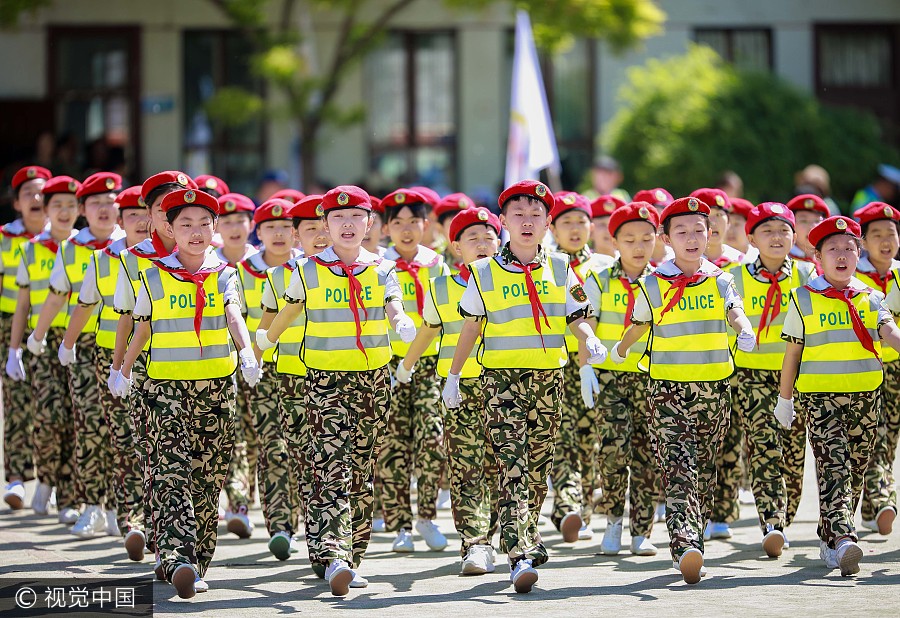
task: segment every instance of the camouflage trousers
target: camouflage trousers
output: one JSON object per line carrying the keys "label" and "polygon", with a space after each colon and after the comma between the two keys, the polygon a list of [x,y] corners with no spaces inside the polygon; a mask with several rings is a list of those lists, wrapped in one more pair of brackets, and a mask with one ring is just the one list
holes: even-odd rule
{"label": "camouflage trousers", "polygon": [[[145,448],[145,426],[137,427],[132,412],[130,400],[114,397],[107,387],[107,381],[113,357],[113,350],[97,346],[95,350],[95,377],[99,386],[99,394],[103,413],[107,423],[113,454],[113,466],[112,470],[114,486],[109,502],[116,510],[118,526],[123,536],[130,530],[135,529],[143,531],[145,527],[143,482],[145,462],[142,454]],[[139,357],[132,371],[132,375],[136,383],[144,373],[143,358]]]}
{"label": "camouflage trousers", "polygon": [[202,578],[205,574],[215,551],[217,533],[219,495],[224,482],[233,445],[234,403],[233,383],[230,377],[207,380],[189,381],[148,379],[145,384],[148,400],[148,440],[154,444],[150,462],[152,481],[150,500],[153,514],[152,518],[158,555],[168,582],[179,564],[192,564]]}
{"label": "camouflage trousers", "polygon": [[807,434],[806,414],[803,408],[803,402],[797,395],[795,390],[795,419],[790,429],[781,428],[783,456],[782,463],[782,475],[785,485],[785,526],[790,526],[797,512],[802,495],[803,481],[806,454]]}
{"label": "camouflage trousers", "polygon": [[601,411],[600,407],[587,408],[582,401],[578,357],[577,353],[570,353],[568,363],[563,369],[563,396],[560,405],[561,413],[556,440],[554,459],[550,477],[555,495],[551,520],[558,529],[562,519],[569,513],[579,513],[586,524],[590,522],[592,507],[592,494],[596,479],[597,457]]}
{"label": "camouflage trousers", "polygon": [[[436,372],[437,356],[421,358],[409,384],[396,384],[391,397],[391,409],[377,466],[377,473],[382,485],[381,499],[386,531],[395,532],[403,528],[412,529],[412,512],[410,490],[411,476],[417,477],[417,514],[420,519],[434,520],[437,516],[436,504],[446,457],[441,399],[441,380]],[[391,371],[396,370],[397,359],[391,362]]]}
{"label": "camouflage trousers", "polygon": [[155,534],[152,524],[153,513],[150,498],[152,487],[152,472],[150,464],[155,446],[149,439],[149,414],[150,402],[147,389],[150,381],[146,374],[147,352],[143,351],[137,358],[132,368],[133,388],[127,403],[129,407],[130,415],[137,434],[136,443],[141,470],[142,515],[134,515],[135,519],[130,525],[137,528],[141,523],[146,536],[146,547],[155,552]]}
{"label": "camouflage trousers", "polygon": [[884,365],[885,373],[884,382],[882,386],[883,405],[869,462],[865,475],[863,496],[861,508],[862,520],[874,520],[881,509],[887,507],[897,508],[897,498],[893,466],[896,455],[900,433],[900,360]]}
{"label": "camouflage trousers", "polygon": [[278,532],[287,532],[293,536],[296,520],[292,518],[297,514],[297,482],[292,469],[279,408],[278,389],[280,378],[272,365],[264,369],[262,377],[251,395],[250,403],[254,421],[254,429],[259,445],[259,456],[258,461],[261,505],[268,532],[270,536]]}
{"label": "camouflage trousers", "polygon": [[313,485],[306,518],[307,540],[311,562],[326,563],[340,558],[355,568],[361,563],[370,539],[373,510],[373,480],[376,456],[385,428],[391,400],[389,369],[385,366],[374,370],[337,372],[308,369],[306,380],[306,405],[309,427],[309,454],[312,471]]}
{"label": "camouflage trousers", "polygon": [[[711,521],[731,523],[740,518],[740,508],[738,497],[742,479],[742,455],[744,440],[744,433],[737,410],[732,405],[729,410],[729,417],[728,426],[716,458],[717,478],[714,497],[709,516]],[[730,380],[732,392],[738,383],[736,374]]]}
{"label": "camouflage trousers", "polygon": [[250,405],[252,390],[245,382],[239,371],[231,377],[236,395],[236,414],[234,428],[234,444],[225,485],[225,492],[229,505],[229,510],[235,512],[242,506],[249,508],[254,502],[254,497],[257,491],[257,474],[259,462],[259,443],[254,427],[254,416]]}
{"label": "camouflage trousers", "polygon": [[60,363],[53,350],[58,350],[64,335],[64,329],[51,327],[46,334],[47,348],[45,354],[36,357],[24,352],[30,359],[31,382],[34,402],[34,426],[33,437],[35,466],[38,480],[56,489],[57,506],[60,511],[66,508],[78,508],[82,500],[76,476],[76,426],[71,396],[68,386],[68,372]]}
{"label": "camouflage trousers", "polygon": [[445,411],[444,432],[448,458],[448,472],[452,501],[452,510],[455,527],[461,539],[460,555],[464,557],[472,545],[490,545],[492,538],[498,527],[499,478],[497,464],[489,444],[485,419],[484,400],[480,378],[465,378],[460,381],[460,392],[463,398],[462,404],[457,408]]}
{"label": "camouflage trousers", "polygon": [[782,531],[785,526],[786,488],[782,470],[784,463],[783,441],[788,435],[775,418],[773,412],[776,406],[780,385],[780,372],[754,369],[737,369],[732,409],[738,418],[749,445],[749,462],[750,476],[761,530],[765,535],[767,523]]}
{"label": "camouflage trousers", "polygon": [[110,509],[114,503],[116,479],[114,450],[112,445],[109,426],[100,401],[100,382],[98,382],[95,357],[97,348],[95,333],[81,333],[76,344],[76,361],[68,366],[69,385],[73,404],[76,432],[76,456],[77,476],[81,489],[83,502],[88,505],[100,505]]}
{"label": "camouflage trousers", "polygon": [[854,524],[854,515],[861,496],[864,477],[874,441],[883,402],[881,389],[874,391],[842,394],[832,393],[801,393],[807,415],[809,439],[816,462],[820,513],[818,531],[819,538],[832,548],[840,537],[849,537],[854,541],[858,540]]}
{"label": "camouflage trousers", "polygon": [[563,387],[563,370],[483,369],[482,382],[489,439],[499,468],[500,498],[498,506],[502,551],[507,551],[512,569],[522,559],[532,559],[535,567],[548,561],[548,554],[537,527],[537,521],[547,490],[547,479],[552,466],[557,433],[560,420],[560,403]]}
{"label": "camouflage trousers", "polygon": [[730,406],[730,387],[728,379],[714,382],[679,382],[651,379],[648,388],[649,417],[650,429],[654,439],[666,497],[666,522],[670,538],[670,548],[673,560],[678,561],[686,550],[693,548],[704,551],[703,530],[712,507],[716,484],[716,457],[727,428]]}
{"label": "camouflage trousers", "polygon": [[309,459],[309,436],[308,417],[306,409],[306,377],[284,373],[278,373],[278,396],[280,417],[284,437],[289,455],[289,464],[294,479],[292,490],[295,494],[292,504],[296,509],[292,517],[292,524],[299,527],[301,521],[306,521],[306,513],[312,490],[312,470]]}
{"label": "camouflage trousers", "polygon": [[652,435],[649,430],[646,392],[647,374],[632,372],[599,371],[599,381],[602,389],[597,402],[602,414],[600,433],[599,482],[602,494],[597,510],[606,513],[611,517],[618,518],[624,515],[627,490],[630,503],[630,531],[632,536],[650,536],[652,528],[656,501],[659,494],[658,465],[655,459]]}
{"label": "camouflage trousers", "polygon": [[[28,358],[29,354],[25,351],[26,381],[17,383],[7,376],[5,371],[2,372],[2,387],[4,472],[7,482],[13,477],[27,481],[34,478],[34,470],[32,438],[34,407],[31,388],[28,380],[33,372],[32,359]],[[0,313],[0,353],[4,359],[8,357],[8,346],[11,336],[12,314]],[[26,327],[25,338],[30,332]]]}

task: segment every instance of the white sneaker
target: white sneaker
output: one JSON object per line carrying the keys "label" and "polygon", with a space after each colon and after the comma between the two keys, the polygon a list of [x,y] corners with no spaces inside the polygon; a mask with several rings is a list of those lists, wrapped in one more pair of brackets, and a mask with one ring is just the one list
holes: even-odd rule
{"label": "white sneaker", "polygon": [[841,572],[841,576],[846,577],[860,572],[859,563],[864,554],[858,544],[848,539],[844,539],[838,545],[835,551],[835,558]]}
{"label": "white sneaker", "polygon": [[248,516],[247,507],[242,506],[228,518],[226,512],[227,524],[227,530],[242,539],[250,538],[253,530],[253,525]]}
{"label": "white sneaker", "polygon": [[609,519],[601,544],[601,553],[605,555],[617,555],[621,549],[621,543],[623,527],[623,520],[621,517],[615,520]]}
{"label": "white sneaker", "polygon": [[20,479],[7,484],[4,491],[3,499],[9,506],[13,510],[19,510],[23,508],[25,503],[25,489],[24,484]]}
{"label": "white sneaker", "polygon": [[686,584],[697,584],[704,575],[703,570],[703,555],[698,549],[690,548],[681,557],[678,562],[678,567]]}
{"label": "white sneaker", "polygon": [[658,551],[656,547],[651,543],[647,537],[643,536],[633,536],[631,540],[630,548],[631,554],[639,556],[652,556],[656,555]]}
{"label": "white sneaker", "polygon": [[580,529],[578,533],[578,540],[591,540],[594,535],[593,531],[589,525],[590,524],[583,524]]}
{"label": "white sneaker", "polygon": [[209,591],[209,586],[207,582],[198,576],[195,580],[194,585],[194,589],[196,593],[203,593]]}
{"label": "white sneaker", "polygon": [[477,575],[494,572],[495,568],[494,564],[493,549],[488,545],[474,545],[469,548],[461,566],[461,574],[466,575]]}
{"label": "white sneaker", "polygon": [[418,519],[415,525],[416,530],[423,538],[430,549],[436,551],[440,551],[446,548],[448,544],[447,538],[441,532],[437,524],[430,520]]}
{"label": "white sneaker", "polygon": [[58,515],[58,519],[59,523],[67,525],[71,525],[75,523],[79,518],[80,514],[78,510],[70,507],[66,507],[60,511]]}
{"label": "white sneaker", "polygon": [[790,543],[784,531],[782,531],[782,535],[784,536],[784,540],[783,549],[787,549],[790,548]]}
{"label": "white sneaker", "polygon": [[654,523],[665,522],[666,516],[666,506],[664,502],[659,504],[658,503],[654,512]]}
{"label": "white sneaker", "polygon": [[836,556],[836,550],[829,548],[825,542],[820,540],[820,557],[824,562],[828,569],[836,569],[839,565]]}
{"label": "white sneaker", "polygon": [[90,538],[105,533],[107,528],[107,524],[105,516],[102,509],[97,505],[89,505],[81,515],[70,531],[73,534],[82,538]]}
{"label": "white sneaker", "polygon": [[767,524],[767,531],[762,540],[762,547],[769,558],[776,558],[781,556],[785,541],[783,533],[779,530],[775,529],[771,524]]}
{"label": "white sneaker", "polygon": [[291,540],[290,547],[290,553],[293,554],[299,553],[301,550],[301,546],[300,548],[299,542],[292,538]]}
{"label": "white sneaker", "polygon": [[399,553],[408,553],[414,551],[414,544],[411,532],[404,528],[399,531],[392,545],[392,551]]}
{"label": "white sneaker", "polygon": [[732,536],[732,532],[728,523],[720,522],[710,522],[707,525],[704,535],[704,540],[725,539],[730,539]]}
{"label": "white sneaker", "polygon": [[366,588],[369,584],[368,580],[360,575],[355,571],[353,571],[353,578],[349,584],[349,588],[353,589]]}
{"label": "white sneaker", "polygon": [[36,514],[48,516],[50,499],[53,492],[53,488],[45,483],[38,482],[32,501],[31,508]]}
{"label": "white sneaker", "polygon": [[862,520],[861,523],[862,527],[870,531],[874,532],[878,532],[878,526],[876,520]]}
{"label": "white sneaker", "polygon": [[326,569],[325,578],[330,585],[331,591],[334,596],[343,596],[347,594],[355,574],[346,562],[342,560],[333,560]]}
{"label": "white sneaker", "polygon": [[744,488],[739,488],[738,500],[740,504],[749,505],[755,504],[755,498],[752,491]]}
{"label": "white sneaker", "polygon": [[440,510],[446,510],[451,508],[451,495],[450,490],[442,489],[439,492],[436,508]]}
{"label": "white sneaker", "polygon": [[565,515],[560,522],[559,528],[564,542],[573,543],[578,540],[579,532],[583,526],[583,521],[579,513],[571,512]]}
{"label": "white sneaker", "polygon": [[386,528],[385,527],[385,523],[384,519],[380,517],[373,518],[372,528],[372,532],[377,533],[381,533],[385,532]]}
{"label": "white sneaker", "polygon": [[105,511],[107,535],[116,537],[121,536],[120,529],[117,522],[117,511],[113,509]]}
{"label": "white sneaker", "polygon": [[530,593],[534,585],[538,579],[538,572],[533,568],[531,559],[522,559],[516,565],[511,574],[510,579],[517,593]]}

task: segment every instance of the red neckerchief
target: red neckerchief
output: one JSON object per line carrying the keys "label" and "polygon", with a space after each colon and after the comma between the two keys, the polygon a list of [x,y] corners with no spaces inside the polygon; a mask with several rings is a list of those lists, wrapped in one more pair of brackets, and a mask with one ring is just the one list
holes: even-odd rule
{"label": "red neckerchief", "polygon": [[424,304],[424,288],[418,276],[419,268],[429,268],[435,265],[439,258],[435,258],[430,264],[422,264],[416,261],[408,262],[400,256],[395,261],[397,269],[409,273],[414,281],[417,310],[420,316],[422,316]]}
{"label": "red neckerchief", "polygon": [[711,260],[713,264],[719,268],[726,266],[733,263],[732,260],[724,255],[722,255],[715,259],[716,260]]}
{"label": "red neckerchief", "polygon": [[238,262],[250,275],[258,279],[266,279],[267,275],[265,271],[260,272],[250,263],[250,258],[246,258]]}
{"label": "red neckerchief", "polygon": [[171,254],[171,251],[167,250],[161,239],[155,230],[150,237],[152,244],[156,253],[156,258],[166,257]]}
{"label": "red neckerchief", "polygon": [[104,240],[100,240],[96,239],[85,242],[77,240],[76,238],[73,238],[71,242],[76,245],[90,248],[93,250],[102,250],[111,244],[112,240],[108,238]]}
{"label": "red neckerchief", "polygon": [[206,303],[206,292],[204,286],[205,281],[210,274],[216,273],[221,271],[228,265],[221,263],[213,270],[201,270],[196,273],[191,273],[183,267],[175,268],[167,266],[158,260],[155,264],[158,268],[171,274],[176,275],[184,280],[195,284],[196,288],[196,298],[194,322],[194,328],[202,354],[202,346],[200,335],[202,316]]}
{"label": "red neckerchief", "polygon": [[532,274],[533,270],[542,266],[540,263],[531,262],[527,264],[523,264],[517,260],[511,260],[510,263],[522,269],[525,277],[526,286],[531,307],[535,327],[541,339],[542,345],[542,349],[546,351],[543,338],[539,315],[543,316],[544,321],[548,328],[550,327],[547,315],[539,298]]}
{"label": "red neckerchief", "polygon": [[[773,274],[764,269],[759,269],[756,274],[768,280],[769,284],[757,332],[756,341],[758,348],[760,341],[760,337],[764,327],[767,333],[772,323],[780,313],[781,309],[781,289],[777,274]],[[773,305],[773,299],[777,296],[778,300]]]}
{"label": "red neckerchief", "polygon": [[43,246],[47,249],[51,251],[54,255],[58,252],[59,246],[57,242],[51,237],[45,239],[41,239],[38,237],[34,237],[29,241],[35,244],[39,244]]}
{"label": "red neckerchief", "polygon": [[32,238],[35,236],[31,234],[26,230],[21,231],[23,232],[17,233],[12,233],[7,230],[5,225],[0,228],[0,234],[9,238]]}
{"label": "red neckerchief", "polygon": [[879,287],[884,295],[887,296],[887,287],[890,281],[893,280],[893,273],[889,271],[883,279],[877,271],[868,272],[862,271],[858,271],[862,274],[872,279]]}
{"label": "red neckerchief", "polygon": [[468,284],[471,275],[471,271],[469,269],[467,265],[462,265],[458,273],[461,278]]}
{"label": "red neckerchief", "polygon": [[839,300],[847,305],[853,329],[858,339],[864,348],[880,360],[880,356],[874,347],[874,343],[872,338],[862,321],[859,311],[850,300],[862,292],[847,288],[848,295],[829,286],[826,290],[817,290],[806,284],[805,288],[811,292],[824,296],[831,299]]}
{"label": "red neckerchief", "polygon": [[457,270],[457,271],[461,273],[462,271],[467,269],[467,266],[462,262],[457,262],[453,264],[453,268]]}
{"label": "red neckerchief", "polygon": [[339,260],[334,262],[325,262],[315,255],[308,258],[319,265],[327,268],[336,267],[341,269],[348,279],[349,297],[349,306],[354,318],[356,330],[356,339],[357,347],[364,355],[368,362],[368,357],[364,346],[361,339],[361,334],[362,330],[359,315],[359,309],[361,308],[366,320],[368,319],[367,309],[362,298],[362,288],[361,284],[353,272],[355,268],[371,266],[368,264],[364,264],[355,262],[348,265]]}
{"label": "red neckerchief", "polygon": [[717,276],[721,270],[714,273],[706,273],[698,272],[691,276],[686,276],[682,274],[671,277],[664,276],[654,271],[653,275],[663,280],[667,281],[672,285],[663,297],[667,299],[669,295],[674,289],[675,293],[661,312],[658,324],[660,325],[666,313],[676,306],[683,296],[687,286],[699,282],[708,277]]}
{"label": "red neckerchief", "polygon": [[[580,285],[584,285],[584,280],[577,270],[577,267],[583,263],[577,256],[577,254],[570,255],[570,260],[569,264],[578,281]],[[590,259],[591,253],[587,251],[585,252],[588,260]]]}
{"label": "red neckerchief", "polygon": [[627,329],[630,323],[635,303],[635,296],[631,281],[627,277],[623,275],[619,276],[619,280],[625,289],[628,296],[625,316],[623,326],[623,332]]}

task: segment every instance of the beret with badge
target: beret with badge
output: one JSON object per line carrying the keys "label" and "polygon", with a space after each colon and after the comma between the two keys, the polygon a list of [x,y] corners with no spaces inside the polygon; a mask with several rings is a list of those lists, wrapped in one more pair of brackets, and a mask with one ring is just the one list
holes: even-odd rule
{"label": "beret with badge", "polygon": [[199,175],[194,179],[197,185],[200,190],[208,190],[215,191],[220,195],[230,193],[230,190],[228,186],[222,179],[212,175],[204,174],[203,175]]}
{"label": "beret with badge", "polygon": [[592,218],[592,211],[590,201],[580,193],[565,191],[559,192],[554,196],[554,205],[550,212],[550,218],[552,222],[564,214],[571,211],[579,211],[585,214],[589,219]]}
{"label": "beret with badge", "polygon": [[763,202],[751,210],[748,216],[744,227],[746,234],[752,234],[755,228],[762,223],[769,220],[780,220],[786,223],[794,230],[795,228],[795,218],[793,212],[784,204],[776,202]]}
{"label": "beret with badge", "polygon": [[658,229],[660,217],[658,210],[649,203],[641,201],[635,201],[615,210],[610,217],[608,223],[608,230],[611,236],[615,237],[616,233],[620,227],[626,223],[634,221],[642,221],[648,223],[653,226],[654,230]]}
{"label": "beret with badge", "polygon": [[102,194],[121,190],[122,186],[122,178],[119,174],[108,172],[98,172],[85,179],[76,195],[79,199],[83,199],[91,195]]}
{"label": "beret with badge", "polygon": [[329,190],[322,198],[321,202],[316,209],[318,216],[324,216],[327,212],[336,210],[352,208],[359,209],[369,212],[372,212],[372,204],[366,191],[356,186],[350,185],[342,185]]}
{"label": "beret with badge", "polygon": [[810,211],[817,212],[826,218],[830,216],[830,211],[825,201],[817,195],[813,194],[802,194],[793,198],[786,204],[789,209],[795,213],[803,211]]}
{"label": "beret with badge", "polygon": [[499,235],[501,231],[501,223],[499,217],[492,213],[486,207],[478,207],[472,206],[459,212],[453,219],[450,224],[449,231],[449,238],[452,242],[457,240],[463,231],[474,225],[485,225],[491,227]]}
{"label": "beret with badge", "polygon": [[636,192],[633,197],[633,202],[646,202],[660,209],[664,208],[672,202],[674,198],[669,192],[661,188],[657,188],[653,189],[647,189]]}
{"label": "beret with badge", "polygon": [[319,220],[321,215],[316,212],[323,199],[323,195],[314,194],[310,194],[298,201],[291,211],[292,219],[306,219]]}
{"label": "beret with badge", "polygon": [[538,181],[530,180],[523,180],[512,185],[504,190],[500,195],[498,199],[498,203],[501,209],[510,201],[519,197],[526,197],[535,198],[542,202],[546,208],[548,215],[554,205],[554,197],[547,186]]}
{"label": "beret with badge", "polygon": [[306,196],[303,192],[293,189],[282,189],[271,195],[268,199],[284,199],[296,203]]}
{"label": "beret with badge", "polygon": [[172,184],[179,185],[185,189],[198,189],[197,185],[191,178],[181,171],[173,170],[158,173],[146,179],[141,187],[141,197],[149,206],[151,205],[147,197],[157,188],[165,184]]}
{"label": "beret with badge", "polygon": [[123,190],[117,195],[115,199],[120,211],[126,209],[146,209],[147,207],[141,196],[141,186],[132,186]]}
{"label": "beret with badge", "polygon": [[443,215],[454,215],[468,208],[474,206],[473,200],[464,193],[451,193],[440,200],[433,210],[435,216],[440,219]]}
{"label": "beret with badge", "polygon": [[701,188],[692,192],[689,196],[699,199],[707,205],[710,209],[715,208],[731,213],[732,209],[731,199],[723,190],[715,188]]}
{"label": "beret with badge", "polygon": [[596,199],[591,204],[592,218],[601,218],[610,216],[617,209],[626,205],[625,201],[615,196],[607,194],[608,195],[602,195]]}
{"label": "beret with badge", "polygon": [[832,216],[816,224],[809,232],[808,239],[811,245],[819,249],[823,241],[831,236],[840,234],[849,235],[858,239],[861,237],[861,227],[855,220],[842,216]]}
{"label": "beret with badge", "polygon": [[660,216],[660,225],[663,225],[669,218],[685,215],[692,215],[694,214],[708,217],[711,211],[709,206],[703,201],[696,197],[684,197],[673,201],[671,204],[664,209]]}
{"label": "beret with badge", "polygon": [[290,201],[278,198],[267,200],[254,210],[253,221],[258,225],[266,221],[283,220],[291,220],[294,204]]}
{"label": "beret with badge", "polygon": [[81,187],[81,183],[69,176],[57,176],[49,179],[40,192],[45,196],[55,194],[66,193],[76,195]]}
{"label": "beret with badge", "polygon": [[18,170],[14,175],[12,179],[11,185],[13,192],[17,192],[19,188],[26,182],[38,179],[49,180],[53,177],[51,171],[44,167],[38,166],[27,166]]}
{"label": "beret with badge", "polygon": [[182,189],[168,193],[162,200],[161,207],[164,213],[184,207],[200,207],[206,209],[214,216],[218,214],[219,206],[217,199],[213,196],[197,189]]}
{"label": "beret with badge", "polygon": [[854,217],[858,219],[861,227],[878,220],[883,220],[900,221],[900,212],[887,203],[881,202],[872,202],[854,212]]}
{"label": "beret with badge", "polygon": [[237,213],[253,213],[256,207],[252,199],[242,194],[236,193],[227,193],[215,198],[219,206],[219,210],[218,214],[221,216]]}

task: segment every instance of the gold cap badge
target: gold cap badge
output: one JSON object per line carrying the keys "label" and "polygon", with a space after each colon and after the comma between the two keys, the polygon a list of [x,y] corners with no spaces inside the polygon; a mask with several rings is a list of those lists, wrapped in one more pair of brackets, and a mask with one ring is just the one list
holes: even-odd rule
{"label": "gold cap badge", "polygon": [[284,209],[283,208],[280,204],[275,204],[272,208],[272,215],[275,217],[281,217],[283,213]]}
{"label": "gold cap badge", "polygon": [[479,209],[477,214],[477,218],[481,221],[488,221],[489,219],[489,213],[485,210],[483,209]]}
{"label": "gold cap badge", "polygon": [[73,193],[77,191],[77,183],[73,181],[72,181],[68,183],[68,190]]}
{"label": "gold cap badge", "polygon": [[847,229],[847,222],[843,219],[837,219],[835,222],[835,227],[839,230],[843,230]]}
{"label": "gold cap badge", "polygon": [[349,202],[349,195],[345,192],[341,192],[338,196],[336,201],[339,205],[344,206],[348,204]]}
{"label": "gold cap badge", "polygon": [[216,189],[217,185],[217,184],[216,180],[212,178],[208,178],[205,182],[205,184],[206,188],[211,189]]}
{"label": "gold cap badge", "polygon": [[538,197],[543,197],[545,196],[547,192],[547,188],[542,184],[537,184],[534,189],[535,193]]}
{"label": "gold cap badge", "polygon": [[807,209],[812,209],[815,207],[815,203],[813,199],[809,199],[804,200],[803,206]]}
{"label": "gold cap badge", "polygon": [[30,179],[31,179],[35,178],[37,174],[37,170],[32,167],[27,169],[26,173],[26,177]]}
{"label": "gold cap badge", "polygon": [[188,186],[188,179],[186,175],[182,173],[179,173],[176,178],[177,183],[183,186]]}
{"label": "gold cap badge", "polygon": [[691,198],[688,202],[688,209],[693,212],[696,212],[699,208],[699,203],[697,199],[695,198]]}
{"label": "gold cap badge", "polygon": [[233,212],[236,210],[237,206],[236,202],[232,200],[228,200],[224,203],[223,207],[226,212]]}
{"label": "gold cap badge", "polygon": [[716,195],[715,198],[716,205],[721,208],[725,206],[725,202],[724,198],[720,195]]}
{"label": "gold cap badge", "polygon": [[638,212],[639,216],[643,219],[648,219],[650,215],[649,211],[647,207],[641,207]]}
{"label": "gold cap badge", "polygon": [[319,203],[316,207],[315,211],[317,216],[322,217],[325,213],[323,204]]}
{"label": "gold cap badge", "polygon": [[115,183],[114,179],[110,178],[106,178],[105,185],[108,190],[113,190],[115,186],[116,183]]}
{"label": "gold cap badge", "polygon": [[183,198],[184,202],[188,204],[193,203],[196,199],[196,194],[193,190],[189,190],[184,193]]}
{"label": "gold cap badge", "polygon": [[770,209],[772,213],[777,214],[781,214],[785,211],[781,205],[776,204],[770,207]]}

